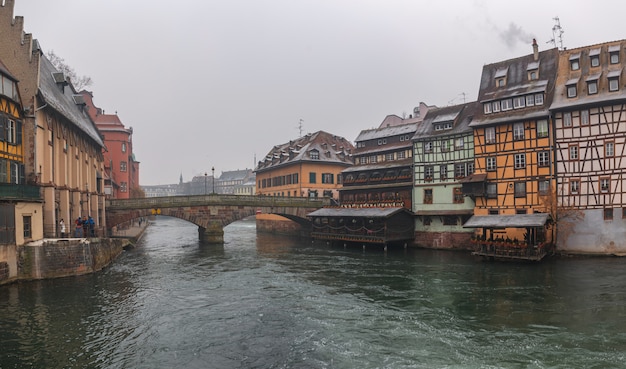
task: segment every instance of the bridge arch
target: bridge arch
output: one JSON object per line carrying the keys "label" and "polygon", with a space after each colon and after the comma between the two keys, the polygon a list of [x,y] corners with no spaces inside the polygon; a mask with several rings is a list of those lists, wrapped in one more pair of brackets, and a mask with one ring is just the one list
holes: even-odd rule
{"label": "bridge arch", "polygon": [[233,222],[254,215],[258,212],[280,215],[301,224],[308,224],[307,214],[329,204],[329,200],[324,198],[290,198],[258,196],[224,195],[211,194],[211,195],[164,197],[154,198],[119,200],[107,200],[107,227],[112,227],[127,220],[152,213],[176,217],[190,222],[198,226],[199,238],[202,242],[211,243],[223,243],[224,227]]}

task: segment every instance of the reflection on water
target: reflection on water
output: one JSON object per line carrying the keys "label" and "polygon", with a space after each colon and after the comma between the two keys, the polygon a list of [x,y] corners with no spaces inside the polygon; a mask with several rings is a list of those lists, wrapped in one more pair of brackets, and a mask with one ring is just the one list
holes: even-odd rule
{"label": "reflection on water", "polygon": [[465,253],[443,251],[391,249],[386,253],[381,250],[331,246],[324,243],[256,233],[253,219],[235,223],[225,229],[225,244],[218,246],[199,245],[196,226],[174,219],[159,216],[136,248],[124,253],[111,267],[94,275],[0,286],[0,369],[9,368],[473,368],[622,368],[626,359],[626,278],[623,259],[607,258],[552,260],[539,264],[509,264],[478,262]]}

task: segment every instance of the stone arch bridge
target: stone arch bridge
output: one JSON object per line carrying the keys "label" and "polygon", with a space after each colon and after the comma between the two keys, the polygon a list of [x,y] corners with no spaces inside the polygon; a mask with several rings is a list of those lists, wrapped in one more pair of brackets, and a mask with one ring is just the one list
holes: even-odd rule
{"label": "stone arch bridge", "polygon": [[112,199],[106,201],[106,220],[107,228],[111,229],[120,224],[139,217],[157,214],[175,217],[191,222],[198,226],[199,238],[202,242],[211,243],[223,243],[223,227],[233,222],[255,214],[259,212],[280,215],[302,224],[309,224],[306,214],[330,204],[330,198],[310,198],[228,195],[209,194],[205,195],[160,197],[133,199]]}

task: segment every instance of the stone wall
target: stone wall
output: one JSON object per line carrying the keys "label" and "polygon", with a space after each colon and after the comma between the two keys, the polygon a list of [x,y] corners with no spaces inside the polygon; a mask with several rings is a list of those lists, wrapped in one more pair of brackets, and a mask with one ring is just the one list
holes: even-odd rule
{"label": "stone wall", "polygon": [[14,281],[17,277],[17,266],[16,245],[0,245],[0,284],[2,284]]}
{"label": "stone wall", "polygon": [[124,247],[129,241],[122,239],[98,239],[89,241],[83,240],[46,240],[20,247],[18,251],[18,279],[25,280],[54,278],[86,274],[100,270],[111,263],[122,252]]}
{"label": "stone wall", "polygon": [[470,241],[472,233],[464,232],[415,232],[414,246],[418,247],[438,249],[464,250],[468,250],[472,249],[472,245]]}
{"label": "stone wall", "polygon": [[301,236],[304,231],[301,225],[284,217],[272,214],[256,214],[256,226],[257,232],[260,232],[292,236]]}

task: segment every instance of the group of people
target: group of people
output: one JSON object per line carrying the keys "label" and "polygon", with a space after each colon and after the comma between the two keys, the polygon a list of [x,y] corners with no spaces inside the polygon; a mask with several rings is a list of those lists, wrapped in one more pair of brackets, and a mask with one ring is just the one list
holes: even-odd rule
{"label": "group of people", "polygon": [[[95,237],[95,222],[91,216],[82,216],[84,217],[79,217],[75,220],[74,237],[80,238],[81,237]],[[61,236],[63,238],[67,237],[65,221],[61,218],[59,225]]]}

